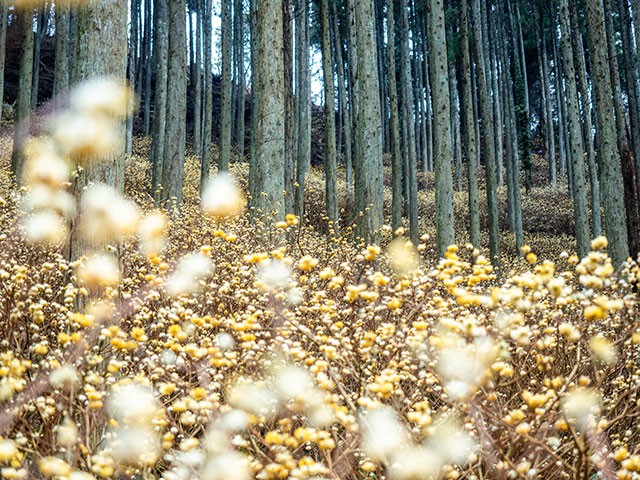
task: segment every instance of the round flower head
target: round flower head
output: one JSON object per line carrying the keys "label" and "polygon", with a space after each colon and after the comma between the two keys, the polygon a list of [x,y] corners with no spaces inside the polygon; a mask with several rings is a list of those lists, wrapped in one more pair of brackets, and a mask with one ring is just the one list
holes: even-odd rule
{"label": "round flower head", "polygon": [[202,208],[205,213],[215,218],[234,216],[239,215],[242,211],[244,207],[244,199],[235,179],[233,176],[227,173],[220,173],[209,180],[202,195],[201,202]]}

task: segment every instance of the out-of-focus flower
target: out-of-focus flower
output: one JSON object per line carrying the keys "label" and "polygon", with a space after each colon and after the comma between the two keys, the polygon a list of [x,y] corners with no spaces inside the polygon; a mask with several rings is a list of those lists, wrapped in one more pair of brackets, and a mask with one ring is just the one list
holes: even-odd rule
{"label": "out-of-focus flower", "polygon": [[208,181],[203,192],[201,200],[202,208],[206,214],[216,218],[226,217],[239,215],[242,211],[244,207],[244,199],[235,179],[231,174],[225,173],[220,173]]}
{"label": "out-of-focus flower", "polygon": [[599,360],[604,363],[611,364],[615,363],[617,358],[617,354],[616,349],[612,342],[607,339],[602,335],[598,335],[591,338],[589,343],[592,351]]}
{"label": "out-of-focus flower", "polygon": [[148,213],[141,221],[138,230],[140,241],[140,249],[145,255],[150,256],[159,255],[162,251],[164,247],[166,239],[167,219],[165,215],[159,211]]}
{"label": "out-of-focus flower", "polygon": [[52,135],[63,155],[84,167],[98,160],[105,158],[122,147],[122,137],[119,133],[120,128],[116,121],[107,117],[95,117],[87,114],[71,112],[65,112],[56,117]]}
{"label": "out-of-focus flower", "polygon": [[361,446],[366,455],[373,460],[386,461],[391,454],[405,447],[409,440],[409,435],[405,428],[399,421],[393,409],[387,406],[382,406],[369,412],[362,417],[359,423],[363,428],[364,434]]}
{"label": "out-of-focus flower", "polygon": [[274,260],[260,266],[257,276],[260,288],[265,291],[269,291],[278,290],[287,287],[291,275],[291,271],[289,267],[281,261],[278,260]]}
{"label": "out-of-focus flower", "polygon": [[439,455],[435,452],[422,446],[408,446],[393,452],[387,471],[391,479],[402,480],[421,480],[436,479],[444,462]]}
{"label": "out-of-focus flower", "polygon": [[27,240],[33,243],[40,244],[47,244],[58,245],[63,243],[66,239],[69,232],[67,224],[59,215],[52,211],[43,211],[27,216],[23,221],[24,234]]}
{"label": "out-of-focus flower", "polygon": [[401,275],[407,275],[420,267],[420,258],[418,253],[412,243],[405,239],[399,237],[392,241],[387,250],[387,256],[396,274]]}
{"label": "out-of-focus flower", "polygon": [[585,429],[588,425],[588,420],[599,413],[601,401],[601,396],[596,390],[585,388],[575,388],[568,393],[562,400],[562,408],[563,412],[567,418],[575,421],[578,429]]}
{"label": "out-of-focus flower", "polygon": [[83,261],[77,272],[78,276],[87,287],[93,289],[99,289],[117,285],[120,280],[120,271],[117,260],[111,255],[99,255],[94,255]]}
{"label": "out-of-focus flower", "polygon": [[70,365],[65,365],[57,369],[52,372],[49,378],[51,384],[56,387],[67,386],[72,385],[78,382],[78,376],[76,371],[74,367]]}
{"label": "out-of-focus flower", "polygon": [[78,437],[78,432],[76,424],[67,417],[65,419],[57,428],[56,437],[58,444],[64,447],[69,447],[73,446],[76,442]]}
{"label": "out-of-focus flower", "polygon": [[69,173],[69,169],[66,163],[57,153],[52,142],[48,139],[39,139],[29,143],[25,148],[25,154],[27,158],[24,181],[30,185],[45,185],[52,189],[59,189],[68,181]]}
{"label": "out-of-focus flower", "polygon": [[133,91],[123,83],[114,79],[102,77],[93,79],[85,82],[76,87],[71,94],[70,99],[71,106],[74,111],[94,115],[119,118],[122,118],[132,114],[136,109],[135,95]]}
{"label": "out-of-focus flower", "polygon": [[181,259],[176,269],[166,282],[166,287],[168,294],[175,297],[185,294],[192,294],[198,289],[200,281],[211,271],[212,263],[209,257],[201,254],[189,254]]}
{"label": "out-of-focus flower", "polygon": [[83,195],[81,208],[82,214],[81,227],[85,238],[97,244],[121,239],[123,236],[135,233],[138,225],[139,215],[137,206],[131,201],[125,198],[114,188],[104,184],[97,184],[88,188]]}
{"label": "out-of-focus flower", "polygon": [[127,427],[113,432],[113,438],[110,444],[111,453],[113,458],[118,464],[132,466],[142,466],[153,465],[159,457],[160,447],[159,439],[157,433],[151,429],[138,427]]}
{"label": "out-of-focus flower", "polygon": [[227,399],[230,405],[255,415],[268,417],[274,414],[278,403],[277,395],[265,385],[261,385],[251,382],[238,383],[228,392]]}
{"label": "out-of-focus flower", "polygon": [[39,467],[41,472],[45,475],[51,477],[65,477],[71,473],[71,466],[61,459],[57,457],[51,456],[42,458],[39,462]]}
{"label": "out-of-focus flower", "polygon": [[126,385],[118,385],[114,387],[109,397],[108,404],[109,411],[113,417],[128,424],[145,425],[149,425],[156,414],[158,407],[158,403],[151,388],[137,383],[133,383]]}
{"label": "out-of-focus flower", "polygon": [[250,471],[248,467],[247,462],[239,453],[228,450],[214,457],[208,461],[204,468],[202,479],[203,478],[210,480],[226,480],[230,479],[239,480],[248,480],[250,477]]}

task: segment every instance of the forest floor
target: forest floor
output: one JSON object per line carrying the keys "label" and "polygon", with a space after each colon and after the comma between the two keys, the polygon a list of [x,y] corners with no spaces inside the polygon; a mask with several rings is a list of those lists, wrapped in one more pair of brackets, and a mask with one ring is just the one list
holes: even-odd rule
{"label": "forest floor", "polygon": [[[640,412],[640,318],[637,313],[638,266],[629,264],[615,274],[604,251],[606,239],[595,239],[587,259],[573,257],[571,201],[564,187],[543,187],[544,166],[537,160],[534,188],[522,197],[526,240],[532,250],[517,258],[503,218],[504,274],[498,279],[485,257],[467,248],[450,248],[444,260],[436,260],[432,239],[414,248],[385,228],[382,248],[355,243],[346,236],[323,235],[323,174],[313,169],[307,183],[307,219],[290,216],[281,224],[261,223],[241,214],[231,219],[207,215],[198,202],[198,159],[187,155],[183,210],[170,218],[154,211],[148,192],[148,139],[136,139],[133,157],[126,162],[126,193],[136,206],[114,193],[87,191],[94,201],[83,203],[88,220],[124,233],[103,252],[85,250],[86,258],[68,262],[61,247],[30,243],[23,238],[35,234],[22,209],[28,204],[34,212],[34,190],[12,188],[8,175],[11,141],[6,135],[0,139],[0,379],[0,471],[5,478],[111,478],[302,479],[310,478],[415,480],[421,478],[589,478],[598,471],[628,479],[640,466],[640,430],[634,427]],[[433,233],[433,177],[424,173],[419,198],[422,233]],[[456,235],[462,245],[466,242],[466,194],[455,193]],[[231,169],[242,189],[246,185],[247,165],[235,163]],[[339,198],[347,219],[351,208],[343,182]]]}

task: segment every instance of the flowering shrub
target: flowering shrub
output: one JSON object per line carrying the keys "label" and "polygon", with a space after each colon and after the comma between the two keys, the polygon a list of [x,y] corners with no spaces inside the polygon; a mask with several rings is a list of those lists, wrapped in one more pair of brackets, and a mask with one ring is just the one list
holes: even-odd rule
{"label": "flowering shrub", "polygon": [[[245,211],[243,192],[247,170],[236,165],[229,176],[215,176],[198,202],[195,157],[188,157],[184,206],[176,213],[154,208],[148,196],[144,162],[134,157],[127,166],[126,198],[112,188],[98,183],[74,194],[69,183],[77,168],[110,153],[112,141],[80,146],[83,136],[69,132],[34,142],[23,188],[11,187],[7,170],[7,139],[3,139],[0,221],[0,308],[3,313],[0,348],[0,474],[4,478],[63,478],[71,480],[110,478],[218,479],[391,478],[593,478],[638,478],[640,433],[635,425],[640,414],[637,295],[638,267],[632,262],[614,273],[603,238],[595,239],[586,259],[563,253],[553,263],[525,246],[522,260],[512,260],[513,271],[500,280],[480,250],[451,246],[442,260],[435,259],[428,234],[414,248],[399,231],[384,230],[382,247],[355,243],[347,226],[339,237],[318,234],[321,225],[288,215],[280,224]],[[127,111],[128,94],[105,82],[89,102],[71,104],[82,112],[84,122],[74,123],[73,112],[63,114],[77,129],[112,124]],[[81,256],[69,259],[64,247],[78,236],[86,247]],[[312,175],[310,188],[320,181]],[[109,110],[99,100],[108,98]]]}

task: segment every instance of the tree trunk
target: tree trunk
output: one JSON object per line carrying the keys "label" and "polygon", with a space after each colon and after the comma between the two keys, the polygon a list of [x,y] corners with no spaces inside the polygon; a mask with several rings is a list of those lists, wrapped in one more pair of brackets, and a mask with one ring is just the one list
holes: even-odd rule
{"label": "tree trunk", "polygon": [[[237,93],[236,140],[239,158],[243,158],[245,149],[245,101],[246,83],[244,65],[244,13],[242,0],[235,0],[235,38],[237,80],[238,86]],[[288,191],[288,196],[293,194]]]}
{"label": "tree trunk", "polygon": [[168,50],[169,46],[168,33],[168,0],[155,0],[154,7],[154,41],[155,63],[155,94],[153,130],[153,137],[150,157],[152,168],[152,194],[157,205],[161,198],[160,188],[163,181],[163,175],[165,144],[166,116],[167,112],[167,94]]}
{"label": "tree trunk", "polygon": [[17,182],[21,182],[25,161],[25,157],[22,151],[23,146],[29,136],[31,100],[33,73],[33,47],[34,43],[33,22],[33,10],[29,9],[25,9],[18,15],[19,27],[21,35],[21,49],[19,83],[19,87],[15,106],[13,149],[11,163],[11,170]]}
{"label": "tree trunk", "polygon": [[285,107],[284,112],[285,131],[284,158],[284,189],[286,193],[285,200],[285,209],[287,213],[293,212],[295,208],[294,187],[295,172],[294,131],[295,126],[294,119],[293,71],[293,50],[292,27],[292,8],[290,0],[282,0],[283,18],[283,30],[284,62],[283,78]]}
{"label": "tree trunk", "polygon": [[471,75],[471,55],[470,55],[467,0],[461,0],[459,6],[460,28],[460,36],[462,60],[462,95],[464,115],[465,135],[465,154],[467,165],[468,197],[469,220],[470,226],[469,235],[470,243],[476,247],[480,247],[480,225],[478,191],[477,164],[476,160],[477,152],[477,140],[475,128],[475,119],[473,105]]}
{"label": "tree trunk", "polygon": [[[221,13],[222,37],[221,41],[222,57],[222,78],[221,95],[220,128],[220,135],[218,167],[218,171],[227,171],[229,167],[230,157],[231,138],[232,78],[231,65],[232,59],[231,39],[232,35],[231,4],[232,0],[222,0]],[[261,8],[257,11],[260,12]]]}
{"label": "tree trunk", "polygon": [[399,4],[400,12],[400,53],[401,61],[400,65],[402,96],[402,108],[404,124],[406,131],[406,140],[404,154],[404,163],[407,185],[407,202],[409,222],[410,238],[415,246],[419,243],[417,188],[417,177],[416,142],[414,123],[414,100],[412,82],[411,62],[409,54],[408,15],[407,0],[401,0]]}
{"label": "tree trunk", "polygon": [[33,67],[33,74],[31,98],[31,109],[35,108],[39,99],[40,62],[42,41],[47,28],[49,13],[49,9],[43,7],[37,14],[37,25],[34,40]]}
{"label": "tree trunk", "polygon": [[571,28],[573,32],[575,58],[576,62],[577,73],[582,109],[582,115],[583,137],[586,150],[589,171],[591,199],[591,216],[593,237],[599,237],[602,233],[601,207],[600,196],[600,183],[597,171],[595,149],[593,138],[592,107],[590,91],[588,83],[582,35],[579,30],[575,1],[570,1],[571,19]]}
{"label": "tree trunk", "polygon": [[195,62],[195,80],[194,111],[193,115],[194,127],[193,144],[194,150],[197,155],[201,155],[202,137],[202,4],[202,0],[195,0],[196,17]]}
{"label": "tree trunk", "polygon": [[449,101],[450,96],[447,63],[447,51],[443,0],[429,0],[429,27],[431,75],[431,83],[433,91],[434,129],[434,165],[436,181],[436,222],[437,252],[439,256],[443,256],[449,246],[455,242],[453,216],[453,195],[451,162],[452,156],[451,131]]}
{"label": "tree trunk", "polygon": [[582,141],[582,134],[576,84],[576,74],[573,60],[574,56],[572,46],[568,0],[560,0],[560,9],[559,14],[561,30],[561,43],[563,54],[563,68],[565,76],[566,92],[565,100],[567,105],[570,137],[570,154],[572,166],[574,214],[575,224],[575,230],[578,255],[582,258],[586,256],[590,248],[590,238],[588,214],[586,185],[584,173],[584,151]]}
{"label": "tree trunk", "polygon": [[311,106],[310,100],[311,90],[311,84],[309,58],[309,25],[308,0],[297,0],[295,17],[296,21],[296,102],[297,108],[296,117],[297,123],[295,139],[296,172],[295,213],[302,218],[304,214],[304,191],[305,177],[310,165],[311,147],[311,116],[310,112]]}
{"label": "tree trunk", "polygon": [[500,269],[500,235],[498,217],[496,166],[494,135],[494,128],[485,68],[486,64],[484,58],[483,39],[481,21],[481,9],[480,0],[472,0],[473,29],[476,58],[476,66],[479,103],[479,112],[482,119],[482,135],[485,153],[486,187],[489,224],[489,245],[491,262],[496,268]]}
{"label": "tree trunk", "polygon": [[168,63],[168,87],[163,176],[163,203],[175,201],[176,206],[180,206],[182,202],[182,196],[186,138],[186,90],[187,86],[186,25],[186,9],[185,0],[170,0],[169,5],[169,40]]}
{"label": "tree trunk", "polygon": [[202,137],[201,177],[200,184],[202,193],[202,188],[208,179],[212,157],[211,147],[212,139],[213,113],[213,88],[212,65],[212,0],[204,0],[203,28],[204,34],[204,47],[203,51],[204,55],[204,102],[203,106]]}
{"label": "tree trunk", "polygon": [[[547,160],[549,167],[549,180],[551,185],[555,187],[557,180],[555,138],[553,114],[552,96],[550,86],[550,76],[548,61],[546,41],[546,36],[543,28],[543,20],[540,16],[540,30],[542,30],[541,39],[541,70],[543,87],[545,96],[542,107],[544,110],[546,130],[547,150]],[[536,32],[539,30],[536,27]]]}
{"label": "tree trunk", "polygon": [[144,106],[143,129],[143,133],[145,137],[150,134],[151,92],[152,64],[153,64],[151,57],[151,23],[152,19],[151,10],[151,0],[145,0],[145,22],[144,45],[144,70],[145,74],[144,79]]}
{"label": "tree trunk", "polygon": [[284,207],[283,209],[285,129],[284,114],[285,107],[283,77],[284,79],[283,56],[283,17],[282,0],[261,0],[257,9],[257,64],[258,72],[256,116],[260,120],[256,122],[255,143],[255,157],[250,166],[254,170],[251,197],[251,205],[254,215],[268,215],[276,211],[274,217],[280,219],[284,218]]}
{"label": "tree trunk", "polygon": [[[54,88],[53,92],[54,96],[63,95],[67,92],[69,85],[69,63],[70,47],[69,43],[70,29],[70,11],[70,4],[69,0],[58,0],[55,5],[55,55],[54,78]],[[3,53],[5,48],[0,48]]]}
{"label": "tree trunk", "polygon": [[355,8],[357,55],[353,52],[357,60],[357,119],[355,133],[355,190],[356,234],[370,243],[379,243],[379,233],[383,220],[383,193],[382,128],[380,116],[380,104],[377,71],[375,29],[371,3],[367,1],[355,1]]}
{"label": "tree trunk", "polygon": [[[344,136],[343,146],[346,175],[345,179],[348,191],[351,191],[353,163],[352,162],[352,136],[350,116],[350,107],[347,102],[346,79],[344,67],[344,59],[342,51],[343,45],[341,38],[339,24],[339,20],[335,3],[332,1],[331,6],[334,20],[336,61],[340,96],[342,100],[340,107],[340,114],[342,121]],[[342,145],[339,141],[338,146]]]}
{"label": "tree trunk", "polygon": [[388,78],[390,109],[390,133],[392,164],[392,227],[394,231],[402,225],[402,160],[400,152],[399,120],[398,116],[398,96],[396,80],[396,76],[394,18],[394,11],[393,0],[387,0],[387,46]]}
{"label": "tree trunk", "polygon": [[[124,83],[126,78],[127,46],[127,0],[103,0],[85,3],[77,10],[77,30],[75,60],[72,74],[73,84],[78,84],[94,78],[109,77]],[[79,192],[90,182],[100,182],[113,186],[123,193],[124,189],[124,154],[125,132],[123,124],[120,134],[121,143],[109,158],[88,166],[75,179],[74,191]],[[77,230],[72,228],[69,253],[69,258],[75,260],[85,251],[86,247]]]}
{"label": "tree trunk", "polygon": [[598,157],[600,161],[603,194],[605,231],[609,242],[608,250],[615,267],[619,267],[627,258],[629,254],[625,209],[624,205],[620,155],[616,144],[614,111],[611,102],[612,95],[611,78],[607,56],[605,31],[603,27],[604,17],[602,0],[593,0],[585,3],[587,22],[587,29],[590,40],[590,54],[592,78],[594,88],[596,113],[597,115]]}
{"label": "tree trunk", "polygon": [[325,156],[324,160],[325,182],[325,196],[326,210],[329,223],[328,232],[332,232],[338,225],[338,209],[336,165],[335,98],[333,63],[331,51],[331,33],[329,17],[329,7],[328,0],[321,0],[321,36],[324,94],[324,138]]}

